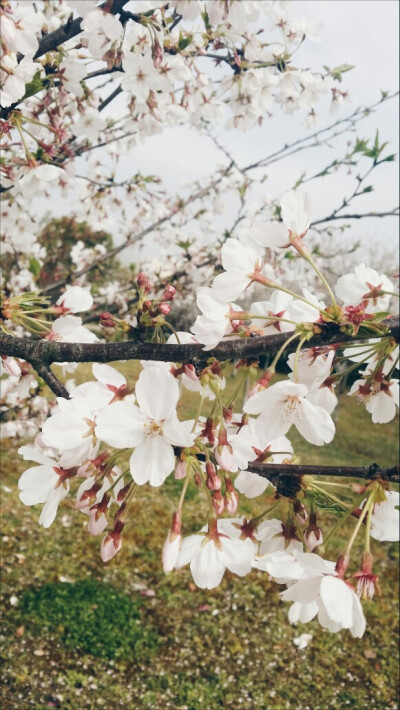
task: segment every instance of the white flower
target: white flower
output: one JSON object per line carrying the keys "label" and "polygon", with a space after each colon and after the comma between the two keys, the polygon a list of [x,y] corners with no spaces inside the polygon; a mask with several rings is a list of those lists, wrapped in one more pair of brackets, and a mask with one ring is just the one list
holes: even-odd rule
{"label": "white flower", "polygon": [[335,570],[335,562],[325,560],[318,555],[308,552],[304,552],[296,546],[292,546],[290,552],[282,549],[258,555],[252,566],[266,572],[280,584],[290,584],[295,581],[312,578],[320,574],[333,574]]}
{"label": "white flower", "polygon": [[306,385],[296,383],[289,381],[282,381],[252,396],[244,405],[244,411],[251,414],[260,414],[257,420],[256,427],[257,434],[261,438],[268,436],[271,440],[287,433],[294,423],[299,432],[309,443],[320,446],[333,440],[335,430],[335,426],[328,412],[324,409],[311,403],[307,398],[309,391]]}
{"label": "white flower", "polygon": [[93,57],[101,58],[114,41],[119,40],[123,33],[123,29],[122,25],[116,17],[110,13],[101,10],[97,8],[86,14],[81,24],[83,31],[82,37],[88,42],[89,51]]}
{"label": "white flower", "polygon": [[290,315],[290,319],[295,321],[296,323],[309,322],[315,322],[319,320],[320,316],[320,310],[325,310],[325,304],[317,299],[308,289],[304,288],[302,291],[304,298],[310,303],[306,303],[301,300],[295,299],[289,304],[288,309]]}
{"label": "white flower", "polygon": [[89,106],[86,106],[83,114],[81,114],[79,119],[74,124],[74,133],[79,136],[86,136],[91,142],[96,141],[106,125],[106,121],[99,113],[97,109]]}
{"label": "white flower", "polygon": [[62,307],[63,310],[68,312],[75,313],[88,310],[93,306],[93,299],[90,293],[85,289],[79,286],[68,286],[65,291],[56,302],[57,305]]}
{"label": "white flower", "polygon": [[273,292],[270,299],[266,301],[252,303],[250,307],[250,314],[263,317],[252,320],[252,325],[261,330],[263,335],[269,335],[277,332],[287,332],[295,329],[295,324],[285,322],[285,320],[281,321],[280,318],[284,319],[291,320],[288,309],[293,300],[292,296],[278,290]]}
{"label": "white flower", "polygon": [[197,304],[199,309],[203,311],[203,315],[197,317],[195,323],[191,329],[197,340],[205,345],[205,350],[209,350],[217,345],[225,335],[232,332],[232,324],[230,319],[231,307],[235,304],[229,304],[218,299],[217,293],[213,289],[205,287],[206,288],[200,288],[197,294]]}
{"label": "white flower", "polygon": [[2,107],[7,107],[22,98],[26,92],[26,86],[33,78],[36,73],[41,70],[41,66],[36,63],[28,56],[23,58],[19,64],[15,54],[6,54],[1,57],[1,63],[6,71],[0,68],[0,83],[1,85],[0,100]]}
{"label": "white flower", "polygon": [[152,58],[149,55],[143,56],[139,54],[130,52],[124,58],[122,65],[125,72],[122,79],[121,86],[124,90],[130,91],[136,98],[140,102],[144,102],[147,100],[150,90],[156,91],[163,88],[163,79],[155,68]]}
{"label": "white flower", "polygon": [[4,355],[0,356],[0,375],[3,374],[3,370],[8,374],[15,377],[19,377],[21,374],[21,369],[18,363],[14,358]]}
{"label": "white flower", "polygon": [[54,460],[40,452],[32,446],[23,446],[17,452],[23,456],[24,460],[34,461],[40,464],[26,470],[21,476],[18,482],[20,493],[20,500],[27,506],[44,503],[39,520],[39,524],[46,528],[50,526],[56,517],[58,506],[61,501],[69,492],[69,478],[68,473]]}
{"label": "white flower", "polygon": [[97,452],[98,446],[94,432],[95,424],[95,415],[90,409],[86,409],[76,406],[73,400],[58,399],[58,411],[45,422],[42,428],[43,435],[42,437],[43,443],[47,446],[58,449],[63,452],[60,458],[60,465],[68,468],[82,464],[85,460],[94,458]]}
{"label": "white flower", "polygon": [[311,211],[309,198],[307,194],[300,190],[290,190],[283,195],[280,201],[281,209],[281,214],[283,222],[291,234],[297,236],[303,236],[308,230],[310,223],[310,211]]}
{"label": "white flower", "polygon": [[175,408],[179,398],[179,385],[171,375],[157,367],[150,367],[142,370],[136,385],[136,398],[139,406],[134,405],[130,396],[124,402],[116,402],[100,412],[97,417],[96,435],[104,442],[117,448],[136,447],[130,458],[130,469],[134,481],[140,485],[148,482],[153,486],[160,486],[174,469],[175,459],[173,445],[186,447],[193,444],[193,436],[189,433],[187,423],[179,421],[176,415]]}
{"label": "white flower", "polygon": [[64,342],[69,342],[92,343],[98,340],[97,336],[84,326],[82,324],[82,319],[76,316],[68,315],[66,316],[62,316],[55,320],[52,325],[52,329],[48,337],[49,340],[54,340]]}
{"label": "white flower", "polygon": [[163,569],[165,573],[167,573],[173,570],[178,560],[180,549],[182,542],[182,536],[172,531],[170,531],[167,536],[166,540],[165,540],[162,552],[162,559]]}
{"label": "white flower", "polygon": [[[333,391],[333,385],[323,385],[331,373],[333,359],[335,354],[333,350],[325,354],[316,355],[312,349],[301,350],[297,360],[297,382],[308,385],[309,391],[307,397],[308,401],[327,410],[330,415],[338,403],[337,398]],[[295,368],[295,354],[293,353],[288,356],[288,363],[292,370]],[[294,371],[288,375],[290,379],[295,380]]]}
{"label": "white flower", "polygon": [[33,196],[38,191],[47,189],[54,185],[59,178],[64,175],[64,171],[60,168],[56,166],[48,164],[40,164],[32,167],[23,175],[19,182],[19,188],[23,191],[25,196]]}
{"label": "white flower", "polygon": [[229,302],[241,296],[246,288],[252,283],[254,272],[261,270],[262,264],[262,253],[260,249],[256,249],[246,242],[242,243],[238,239],[230,238],[224,244],[221,251],[222,264],[226,272],[217,275],[212,284],[212,290],[215,294],[215,298],[221,301]]}
{"label": "white flower", "polygon": [[391,490],[386,492],[386,500],[380,503],[374,505],[371,521],[371,536],[375,539],[381,541],[387,541],[394,542],[399,541],[399,492]]}
{"label": "white flower", "polygon": [[379,377],[369,383],[367,379],[359,379],[354,382],[348,394],[350,396],[356,396],[360,401],[364,403],[367,410],[372,416],[372,422],[381,424],[390,422],[396,415],[396,410],[399,406],[399,380],[394,380],[388,381]]}
{"label": "white flower", "polygon": [[189,563],[194,582],[199,587],[203,589],[213,589],[219,585],[226,569],[240,576],[246,575],[251,569],[251,557],[249,553],[249,547],[244,541],[218,534],[217,524],[215,520],[215,525],[211,532],[201,532],[184,538],[177,562],[175,566],[179,568]]}
{"label": "white flower", "polygon": [[115,369],[105,364],[93,363],[92,370],[98,382],[87,382],[77,386],[70,392],[70,396],[77,406],[94,410],[102,409],[127,394],[126,381],[125,377]]}
{"label": "white flower", "polygon": [[349,629],[353,637],[358,638],[363,636],[366,624],[362,608],[359,599],[353,589],[344,580],[332,575],[321,575],[298,582],[281,594],[281,598],[285,601],[291,601],[295,602],[289,613],[289,620],[293,623],[300,621],[304,623],[318,614],[318,621],[322,626],[332,632],[337,632],[343,629]]}
{"label": "white flower", "polygon": [[350,305],[356,305],[362,302],[366,302],[365,309],[367,313],[374,313],[388,310],[390,298],[390,296],[381,292],[384,291],[393,292],[393,285],[387,277],[368,267],[367,268],[363,262],[355,268],[354,272],[340,277],[336,284],[335,289],[336,294],[343,302],[345,306]]}
{"label": "white flower", "polygon": [[259,524],[257,532],[257,537],[261,542],[259,549],[259,556],[279,551],[291,552],[295,550],[303,553],[303,546],[299,539],[293,526],[288,526],[277,519],[271,519]]}

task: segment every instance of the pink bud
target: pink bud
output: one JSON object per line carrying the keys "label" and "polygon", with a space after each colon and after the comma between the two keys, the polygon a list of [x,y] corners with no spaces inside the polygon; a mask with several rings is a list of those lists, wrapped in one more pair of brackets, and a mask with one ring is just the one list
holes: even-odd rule
{"label": "pink bud", "polygon": [[178,460],[176,464],[175,469],[174,476],[176,480],[180,480],[185,478],[186,474],[186,461],[182,460]]}
{"label": "pink bud", "polygon": [[234,493],[226,493],[224,497],[225,504],[227,511],[231,514],[235,513],[237,509],[238,505],[238,497],[237,493],[233,492]]}
{"label": "pink bud", "polygon": [[304,525],[308,518],[308,514],[307,510],[303,504],[298,500],[296,500],[293,505],[293,509],[297,523],[301,525]]}
{"label": "pink bud", "polygon": [[103,327],[115,328],[117,324],[114,318],[111,313],[108,312],[100,313],[99,322]]}
{"label": "pink bud", "polygon": [[323,537],[322,532],[319,527],[317,530],[313,529],[306,531],[304,536],[305,538],[305,544],[309,552],[312,552],[315,548],[323,543]]}
{"label": "pink bud", "polygon": [[111,532],[106,535],[103,539],[101,544],[100,553],[101,558],[103,562],[107,562],[111,560],[118,553],[122,546],[122,539],[120,533]]}
{"label": "pink bud", "polygon": [[171,285],[167,285],[162,295],[162,301],[172,301],[174,298],[176,294],[176,289]]}
{"label": "pink bud", "polygon": [[144,291],[145,293],[149,293],[151,289],[151,284],[149,278],[142,272],[138,275],[137,279],[137,283],[140,289]]}
{"label": "pink bud", "polygon": [[98,514],[98,510],[90,510],[90,516],[88,524],[88,531],[91,535],[95,535],[95,536],[100,534],[104,531],[107,526],[108,522],[107,516],[103,513]]}
{"label": "pink bud", "polygon": [[221,492],[218,490],[212,493],[212,502],[214,509],[217,514],[217,515],[221,515],[223,513],[225,505],[224,500],[222,497]]}
{"label": "pink bud", "polygon": [[17,362],[14,358],[7,356],[2,356],[2,364],[6,372],[10,375],[18,377],[21,375],[21,370]]}
{"label": "pink bud", "polygon": [[171,311],[171,306],[168,304],[163,302],[163,303],[160,304],[158,308],[159,312],[164,315],[168,315]]}

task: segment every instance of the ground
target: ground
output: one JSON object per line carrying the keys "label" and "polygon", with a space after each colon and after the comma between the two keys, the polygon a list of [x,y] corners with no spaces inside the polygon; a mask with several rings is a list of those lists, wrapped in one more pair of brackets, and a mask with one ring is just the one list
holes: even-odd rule
{"label": "ground", "polygon": [[[99,559],[99,540],[85,534],[86,517],[74,510],[72,497],[60,509],[56,522],[47,530],[38,527],[39,507],[27,508],[18,500],[17,479],[27,465],[16,453],[15,441],[7,440],[3,446],[2,487],[3,520],[2,591],[3,614],[2,649],[2,704],[3,710],[56,707],[65,709],[102,708],[205,710],[221,708],[320,710],[346,707],[391,710],[398,708],[397,579],[398,545],[373,541],[372,547],[383,596],[364,605],[368,628],[362,640],[354,640],[349,633],[331,634],[322,630],[316,622],[291,628],[287,620],[287,606],[278,598],[281,587],[268,581],[267,574],[256,571],[242,580],[227,572],[221,586],[212,592],[196,589],[187,568],[164,576],[160,564],[160,553],[181,484],[171,479],[162,489],[144,490],[132,511],[120,555],[104,566]],[[354,400],[342,394],[334,444],[318,449],[289,434],[303,463],[364,465],[375,461],[381,465],[392,465],[397,459],[396,422],[384,426],[371,424],[369,416]],[[190,490],[185,519],[186,531],[198,529],[205,518],[195,490]],[[332,559],[341,551],[346,532],[327,550]],[[313,634],[308,646],[300,651],[294,642],[303,633]],[[193,400],[185,401],[185,414],[192,412]],[[78,380],[89,370],[82,368]],[[138,371],[131,367],[130,378]]]}

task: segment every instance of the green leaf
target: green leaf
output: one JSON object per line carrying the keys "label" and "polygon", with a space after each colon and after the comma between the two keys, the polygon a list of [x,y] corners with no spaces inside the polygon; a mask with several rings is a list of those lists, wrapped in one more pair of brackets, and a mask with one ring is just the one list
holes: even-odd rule
{"label": "green leaf", "polygon": [[332,500],[328,495],[326,495],[321,491],[309,490],[311,491],[307,491],[307,498],[311,499],[314,505],[340,518],[346,511],[346,507],[342,506],[337,502]]}
{"label": "green leaf", "polygon": [[181,51],[185,49],[191,42],[193,38],[193,35],[183,36],[180,32],[178,43],[178,47],[179,51]]}
{"label": "green leaf", "polygon": [[31,257],[29,260],[29,269],[34,276],[37,277],[39,276],[41,269],[40,263],[39,262],[35,257]]}
{"label": "green leaf", "polygon": [[44,87],[43,81],[40,77],[40,70],[34,76],[31,82],[25,85],[26,91],[23,97],[20,101],[22,101],[34,95],[43,89]]}

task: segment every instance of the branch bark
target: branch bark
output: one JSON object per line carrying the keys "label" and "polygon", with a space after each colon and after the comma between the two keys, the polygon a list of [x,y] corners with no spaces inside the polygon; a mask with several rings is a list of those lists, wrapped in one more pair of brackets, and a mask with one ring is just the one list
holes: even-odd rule
{"label": "branch bark", "polygon": [[[2,333],[0,335],[0,355],[14,356],[24,359],[32,364],[39,363],[46,365],[57,362],[106,362],[138,359],[171,362],[191,362],[197,367],[203,367],[209,358],[216,358],[220,360],[232,359],[253,358],[263,354],[275,354],[293,333],[288,333],[278,333],[274,335],[225,341],[209,351],[204,351],[202,344],[185,345],[173,345],[157,343],[128,341],[111,343],[70,343],[45,340],[34,340],[30,338],[19,338]],[[375,337],[371,334],[352,336],[341,333],[339,325],[326,323],[322,325],[323,330],[321,334],[315,335],[308,341],[307,348],[325,345],[339,345]],[[399,341],[400,323],[399,316],[385,320],[388,330],[386,335]],[[291,352],[296,349],[297,343],[290,343],[286,352]]]}
{"label": "branch bark", "polygon": [[289,481],[293,481],[293,477],[301,477],[305,475],[321,476],[332,477],[332,476],[349,478],[351,477],[367,479],[383,479],[395,483],[400,483],[400,466],[396,465],[388,468],[382,468],[376,463],[366,466],[359,467],[341,466],[328,466],[285,464],[271,464],[249,463],[247,470],[266,478],[275,485],[287,476]]}
{"label": "branch bark", "polygon": [[[53,51],[59,46],[82,32],[81,26],[82,18],[79,17],[71,22],[68,22],[51,33],[43,37],[39,44],[38,50],[32,59],[35,60],[47,53]],[[110,13],[114,15],[120,13],[124,6],[130,0],[114,0]],[[135,18],[131,18],[140,21],[140,16],[136,15]],[[103,3],[100,7],[101,9],[107,4]]]}

